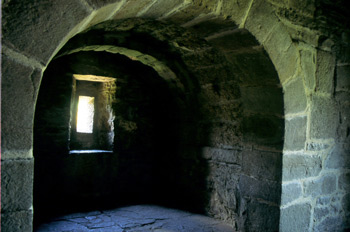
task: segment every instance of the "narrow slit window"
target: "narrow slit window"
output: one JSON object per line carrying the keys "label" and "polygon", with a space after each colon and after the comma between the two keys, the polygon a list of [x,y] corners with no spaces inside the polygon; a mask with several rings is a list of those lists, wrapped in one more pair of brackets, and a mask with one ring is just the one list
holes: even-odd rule
{"label": "narrow slit window", "polygon": [[76,128],[77,132],[84,133],[92,133],[93,131],[94,108],[94,97],[84,96],[79,96],[78,106],[77,115],[77,126]]}

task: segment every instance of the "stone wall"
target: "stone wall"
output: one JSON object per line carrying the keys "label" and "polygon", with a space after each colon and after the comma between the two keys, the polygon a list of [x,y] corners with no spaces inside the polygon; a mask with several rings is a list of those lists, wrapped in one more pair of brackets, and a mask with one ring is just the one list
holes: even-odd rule
{"label": "stone wall", "polygon": [[[118,19],[138,17],[157,19],[183,26],[196,33],[201,34],[203,39],[213,43],[214,50],[224,51],[239,45],[244,35],[239,37],[238,43],[224,37],[239,28],[249,31],[263,47],[277,72],[283,90],[284,108],[284,135],[280,230],[285,231],[339,230],[349,228],[348,215],[349,190],[348,185],[349,168],[347,159],[349,139],[348,107],[349,103],[349,45],[348,21],[343,1],[282,1],[266,0],[236,1],[204,0],[200,1],[118,1],[59,1],[48,4],[40,1],[10,1],[2,3],[3,26],[2,67],[2,145],[2,187],[2,216],[2,227],[4,231],[30,231],[32,218],[31,193],[33,177],[33,160],[32,139],[35,104],[42,73],[51,60],[70,38],[89,27],[109,19]],[[195,50],[196,46],[185,46],[192,41],[174,41],[173,45],[189,57],[201,54],[210,54],[210,58],[200,60],[202,68],[195,71],[199,84],[203,78],[210,78],[209,70],[221,76],[231,72],[224,66],[218,70],[210,64],[216,59],[218,64],[223,56],[215,56],[210,47]],[[257,122],[271,122],[271,117],[279,118],[280,114],[259,117],[259,107],[253,109],[253,117],[246,123],[249,135],[249,126]],[[249,97],[241,104],[250,106],[250,90],[266,92],[267,88],[249,87],[240,88],[240,94],[244,96],[244,89]],[[164,66],[149,60],[147,49],[143,49],[139,60],[161,70]],[[230,86],[221,82],[214,84],[213,80],[208,80],[209,85],[203,85],[203,90],[210,89],[214,92]],[[257,142],[254,146],[268,157],[272,146],[262,146],[257,133]],[[249,150],[231,146],[235,149],[220,148],[219,154],[236,154],[241,150]],[[165,41],[171,37],[164,28],[159,34]],[[210,158],[214,157],[217,147],[206,146],[210,151]],[[238,55],[229,56],[224,54],[230,66],[235,63],[232,59]],[[230,130],[224,124],[216,123],[222,132]],[[222,140],[237,141],[235,136],[231,138],[222,133]],[[167,71],[160,75],[171,80],[172,74]],[[271,157],[278,157],[279,152],[273,149]],[[227,217],[233,211],[225,209],[227,213],[220,217]],[[186,66],[190,67],[190,62],[199,62],[189,58]],[[220,195],[232,196],[232,190]],[[210,134],[216,139],[214,127]],[[220,171],[225,169],[228,165],[215,169]],[[252,214],[259,211],[250,207]],[[9,186],[22,186],[21,190]],[[250,113],[243,108],[242,114]],[[226,89],[234,94],[235,89]],[[270,131],[259,131],[262,135]],[[226,205],[236,205],[229,201]],[[255,76],[252,72],[247,78]],[[231,172],[236,168],[229,166]],[[168,65],[172,69],[177,66]],[[175,81],[175,86],[181,83]],[[238,64],[243,66],[246,62]],[[209,96],[210,92],[203,96]]]}

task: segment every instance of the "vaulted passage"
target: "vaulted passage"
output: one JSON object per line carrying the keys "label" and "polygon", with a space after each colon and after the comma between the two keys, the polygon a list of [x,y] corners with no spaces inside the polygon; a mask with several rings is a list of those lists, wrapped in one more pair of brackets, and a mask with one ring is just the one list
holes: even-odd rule
{"label": "vaulted passage", "polygon": [[[155,204],[209,215],[227,222],[237,229],[249,228],[278,228],[281,187],[281,154],[283,142],[283,104],[282,93],[276,72],[264,50],[248,32],[229,25],[225,36],[214,36],[207,42],[201,39],[200,29],[213,23],[212,28],[223,22],[201,23],[187,29],[150,20],[124,20],[107,22],[96,26],[72,38],[51,62],[44,74],[36,108],[34,136],[35,171],[34,192],[35,221],[39,223],[47,217],[84,210],[99,210],[132,204]],[[76,132],[78,96],[84,96],[96,114],[90,124],[90,131]],[[100,141],[106,133],[92,123],[112,125],[114,134],[110,149]],[[110,117],[101,117],[102,112],[99,108],[110,108]],[[109,104],[96,104],[102,99],[109,99]],[[81,78],[85,76],[95,77],[92,82]],[[102,82],[101,77],[108,77],[108,81]],[[114,88],[109,93],[106,88]]]}
{"label": "vaulted passage", "polygon": [[49,218],[83,211],[100,212],[96,218],[112,219],[116,208],[139,204],[153,205],[200,214],[197,218],[208,216],[227,224],[236,231],[344,231],[350,228],[350,161],[349,157],[350,143],[350,77],[350,23],[346,1],[312,0],[304,1],[246,0],[71,0],[49,1],[12,0],[2,2],[1,113],[1,231],[6,232],[29,232]]}

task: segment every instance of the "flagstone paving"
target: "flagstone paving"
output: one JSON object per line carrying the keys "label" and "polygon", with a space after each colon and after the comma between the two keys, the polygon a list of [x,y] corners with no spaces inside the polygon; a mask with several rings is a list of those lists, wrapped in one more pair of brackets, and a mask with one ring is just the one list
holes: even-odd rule
{"label": "flagstone paving", "polygon": [[139,205],[120,208],[113,210],[99,211],[95,211],[87,213],[77,213],[57,218],[50,222],[42,225],[37,228],[34,232],[145,232],[149,231],[156,232],[231,232],[235,231],[231,226],[221,221],[202,215],[194,214],[187,212],[173,209],[169,209],[157,206],[147,205]]}

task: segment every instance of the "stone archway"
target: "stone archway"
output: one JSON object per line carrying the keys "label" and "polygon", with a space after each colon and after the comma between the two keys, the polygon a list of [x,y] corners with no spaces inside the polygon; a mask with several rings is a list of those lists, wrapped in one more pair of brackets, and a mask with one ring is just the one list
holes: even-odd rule
{"label": "stone archway", "polygon": [[[339,164],[334,160],[345,159],[347,134],[338,134],[347,129],[346,116],[339,121],[336,114],[346,115],[340,102],[346,102],[347,95],[338,94],[347,87],[335,86],[334,79],[344,80],[346,75],[342,76],[344,63],[348,59],[346,41],[336,35],[333,40],[344,49],[334,54],[331,37],[332,32],[321,23],[319,28],[313,27],[312,22],[320,23],[311,15],[322,15],[322,6],[309,2],[302,6],[295,6],[293,2],[279,5],[272,1],[231,2],[227,1],[177,1],[170,3],[162,1],[106,1],[102,3],[90,0],[45,3],[25,1],[10,1],[3,4],[3,42],[2,75],[7,78],[2,79],[2,162],[3,170],[2,183],[9,183],[3,193],[7,200],[2,205],[2,225],[9,227],[30,230],[32,218],[32,185],[33,167],[32,142],[33,119],[36,100],[42,74],[51,60],[70,38],[89,27],[109,19],[120,19],[133,17],[159,19],[194,29],[203,22],[202,32],[206,33],[206,27],[213,25],[212,32],[217,36],[204,38],[215,43],[215,39],[222,37],[236,29],[233,22],[242,29],[247,29],[263,46],[274,65],[283,88],[286,124],[285,129],[283,165],[282,215],[279,228],[286,230],[296,227],[301,230],[312,228],[322,228],[327,221],[335,218],[339,222],[336,226],[344,227],[343,223],[347,210],[342,211],[343,205],[348,201],[345,184],[331,185],[325,190],[320,183],[327,179],[329,184],[346,179],[346,163]],[[339,209],[334,217],[329,211],[324,217],[313,212],[332,207]],[[321,206],[317,202],[328,197],[334,197],[336,203],[326,202]],[[222,46],[225,57],[230,57],[229,47]],[[310,189],[320,190],[315,196]],[[297,215],[304,215],[299,221]],[[337,100],[332,96],[336,92]],[[17,189],[21,185],[21,194]],[[336,67],[337,75],[333,74]],[[292,224],[288,222],[293,217]],[[296,194],[290,195],[291,190]]]}
{"label": "stone archway", "polygon": [[[97,25],[75,36],[59,52],[57,60],[65,60],[83,53],[100,53],[120,54],[154,69],[167,84],[174,102],[178,104],[175,118],[168,120],[168,126],[177,125],[177,131],[162,132],[163,137],[170,133],[171,143],[161,140],[150,142],[154,146],[151,151],[156,152],[158,143],[170,145],[162,148],[162,154],[153,154],[154,160],[146,161],[142,158],[137,162],[152,164],[152,169],[161,171],[158,176],[163,176],[177,164],[169,178],[158,181],[153,176],[150,180],[160,183],[155,193],[149,193],[158,198],[151,201],[198,212],[206,213],[214,217],[223,219],[241,231],[243,228],[274,230],[278,230],[281,186],[283,131],[284,126],[282,93],[274,67],[262,47],[246,30],[237,29],[236,25],[225,22],[230,31],[223,36],[214,35],[209,40],[210,44],[200,39],[194,30],[200,31],[210,23],[215,26],[223,22],[217,19],[199,23],[186,30],[175,25],[149,20],[129,20],[109,21]],[[57,144],[57,136],[69,133],[60,133],[52,136],[52,129],[48,129],[50,122],[37,119],[53,110],[42,107],[42,103],[54,98],[46,95],[39,97],[36,126],[37,133],[36,137],[45,137],[50,144]],[[129,161],[134,156],[124,144],[129,143],[125,139],[130,135],[119,136],[117,131],[114,151],[119,158],[113,161],[121,170],[124,166],[130,169],[134,164]],[[50,162],[56,165],[62,161],[45,159],[45,164],[37,165],[37,189],[43,189],[40,185],[49,186],[46,179],[40,182],[41,176],[53,176],[59,182],[67,177],[51,174],[54,167],[48,168]],[[56,84],[47,85],[44,78],[42,85],[46,93],[55,93],[60,83],[53,82],[55,78],[62,83],[64,74],[57,76],[56,71],[62,68],[48,68],[46,78]],[[53,156],[38,139],[34,141],[35,147],[34,154],[37,161],[43,163],[41,157]],[[116,197],[121,193],[115,192],[109,203],[119,199],[119,205],[130,201],[125,198],[135,190],[125,189],[127,194],[123,197]],[[94,62],[77,73],[88,74],[89,69],[94,70],[103,56]],[[37,192],[42,196],[56,196],[56,199],[62,198],[55,187],[55,191]],[[126,81],[124,73],[115,74],[121,82],[119,91],[124,92]],[[129,182],[118,176],[127,176],[119,171],[111,178],[115,180],[115,184]],[[63,156],[68,145],[53,150],[61,152],[55,156],[59,159]],[[66,61],[67,65],[74,69],[83,61]],[[90,74],[100,75],[113,69],[111,65],[105,70]],[[119,110],[115,124],[118,132],[119,119],[123,113]],[[70,85],[67,85],[67,96],[69,100]],[[259,65],[260,69],[254,69],[252,65]],[[59,112],[69,112],[58,107]],[[111,189],[123,189],[123,185]],[[217,46],[223,43],[229,43],[224,46]],[[116,57],[115,68],[119,62]],[[52,102],[43,104],[53,106]],[[145,153],[142,157],[151,157]],[[141,144],[141,139],[134,148]],[[51,205],[48,200],[44,205]],[[64,199],[71,198],[68,194]],[[136,176],[146,176],[140,173]],[[164,195],[173,200],[166,199]],[[58,170],[53,173],[63,172]],[[166,147],[172,147],[172,151]],[[142,153],[142,149],[136,153]],[[150,146],[146,144],[141,147]]]}

